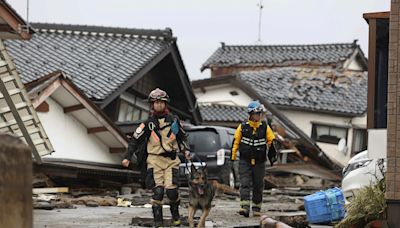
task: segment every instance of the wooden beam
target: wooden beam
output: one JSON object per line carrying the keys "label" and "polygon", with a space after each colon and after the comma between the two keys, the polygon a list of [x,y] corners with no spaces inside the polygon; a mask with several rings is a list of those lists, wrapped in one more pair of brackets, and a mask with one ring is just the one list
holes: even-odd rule
{"label": "wooden beam", "polygon": [[1,3],[0,6],[0,16],[15,32],[15,33],[19,34],[21,38],[27,40],[31,38],[31,34],[28,32],[23,30],[22,27],[26,27],[26,25],[24,21],[20,18],[19,17],[18,19],[19,15],[13,15],[12,10],[3,3]]}
{"label": "wooden beam", "polygon": [[153,59],[133,76],[131,76],[129,80],[123,84],[115,91],[110,95],[101,103],[100,108],[103,109],[116,98],[129,88],[140,79],[147,73],[149,72],[170,53],[170,50],[171,49],[167,48],[164,50]]}
{"label": "wooden beam", "polygon": [[128,147],[128,143],[126,138],[122,133],[108,118],[105,114],[103,114],[102,110],[94,104],[81,92],[76,87],[73,83],[68,81],[69,80],[62,80],[61,82],[64,87],[65,88],[82,104],[83,104],[86,108],[102,125],[107,127],[108,129],[116,138],[123,146]]}
{"label": "wooden beam", "polygon": [[126,148],[110,148],[109,152],[114,154],[115,153],[125,153],[126,152]]}
{"label": "wooden beam", "polygon": [[0,24],[0,31],[9,32],[13,32],[13,29],[7,24]]}
{"label": "wooden beam", "polygon": [[85,108],[82,104],[77,104],[79,105],[75,105],[67,107],[64,108],[64,113],[67,113],[76,111],[81,110]]}
{"label": "wooden beam", "polygon": [[388,11],[386,12],[381,12],[365,13],[363,14],[363,18],[367,20],[374,19],[389,19],[390,17],[390,12]]}
{"label": "wooden beam", "polygon": [[49,104],[45,101],[43,101],[39,106],[34,109],[38,112],[45,113],[49,112]]}
{"label": "wooden beam", "polygon": [[371,19],[369,22],[369,39],[368,62],[368,82],[367,105],[367,129],[371,129],[375,128],[375,114],[374,109],[375,111],[375,97],[376,69],[376,23],[376,19]]}
{"label": "wooden beam", "polygon": [[176,44],[175,43],[170,47],[171,51],[170,52],[174,63],[177,70],[184,93],[186,96],[187,101],[189,105],[189,110],[193,116],[195,124],[200,124],[201,120],[201,116],[198,115],[201,114],[197,112],[197,101],[195,96],[192,92],[191,85],[188,78],[187,73],[185,69],[181,59],[180,56],[178,56]]}
{"label": "wooden beam", "polygon": [[61,86],[60,80],[56,80],[49,86],[39,94],[39,96],[35,98],[32,102],[33,107],[36,108],[43,102],[53,93],[57,90],[59,86]]}
{"label": "wooden beam", "polygon": [[33,194],[37,194],[50,193],[67,193],[69,191],[68,187],[56,187],[54,188],[33,188],[32,191]]}
{"label": "wooden beam", "polygon": [[92,134],[102,132],[108,131],[106,127],[102,126],[100,127],[88,128],[87,130],[88,134]]}

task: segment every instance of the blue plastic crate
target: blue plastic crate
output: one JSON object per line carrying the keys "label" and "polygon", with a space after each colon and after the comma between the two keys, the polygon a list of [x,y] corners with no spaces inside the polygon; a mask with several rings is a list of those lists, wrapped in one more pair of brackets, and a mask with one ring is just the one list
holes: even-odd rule
{"label": "blue plastic crate", "polygon": [[307,220],[311,223],[328,223],[334,221],[339,221],[344,218],[345,212],[344,204],[345,204],[344,196],[340,188],[333,188],[325,191],[320,191],[310,195],[304,197],[304,204],[307,216]]}

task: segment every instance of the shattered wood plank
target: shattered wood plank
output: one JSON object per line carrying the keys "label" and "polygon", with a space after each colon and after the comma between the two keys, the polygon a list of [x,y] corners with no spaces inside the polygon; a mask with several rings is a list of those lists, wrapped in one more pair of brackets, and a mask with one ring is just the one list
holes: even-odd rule
{"label": "shattered wood plank", "polygon": [[49,210],[53,210],[55,207],[55,205],[49,202],[36,202],[33,204],[33,208],[36,209]]}
{"label": "shattered wood plank", "polygon": [[33,194],[37,194],[50,193],[67,193],[69,191],[68,187],[56,187],[54,188],[33,188],[32,191]]}
{"label": "shattered wood plank", "polygon": [[54,183],[53,182],[50,178],[45,175],[41,173],[36,173],[38,174],[35,174],[32,180],[32,186],[35,188],[52,187],[54,187]]}
{"label": "shattered wood plank", "polygon": [[[149,217],[133,217],[131,222],[129,225],[133,226],[148,227],[153,227],[153,218]],[[163,221],[165,226],[167,227],[171,227],[173,226],[172,222],[172,218],[168,217],[164,217]],[[182,226],[187,227],[189,227],[189,224],[187,216],[181,216],[181,218]],[[207,219],[206,223],[206,227],[213,227],[213,224],[214,222],[208,219]],[[197,226],[199,221],[199,217],[194,217],[194,225]]]}
{"label": "shattered wood plank", "polygon": [[84,205],[89,206],[93,206],[96,204],[99,206],[116,206],[117,204],[117,199],[113,197],[105,196],[106,197],[92,196],[82,196],[84,197],[73,198],[67,199],[69,198],[64,199],[66,202],[70,202],[71,204]]}
{"label": "shattered wood plank", "polygon": [[267,203],[269,204],[265,205],[265,210],[269,211],[286,212],[295,212],[300,211],[299,207],[303,205],[304,204],[296,203]]}
{"label": "shattered wood plank", "polygon": [[260,223],[260,227],[265,228],[290,228],[292,227],[284,223],[273,219],[266,216],[263,216],[261,219]]}
{"label": "shattered wood plank", "polygon": [[284,223],[285,224],[289,225],[292,227],[308,227],[308,223],[306,215],[297,215],[295,216],[278,216],[274,219],[276,219]]}

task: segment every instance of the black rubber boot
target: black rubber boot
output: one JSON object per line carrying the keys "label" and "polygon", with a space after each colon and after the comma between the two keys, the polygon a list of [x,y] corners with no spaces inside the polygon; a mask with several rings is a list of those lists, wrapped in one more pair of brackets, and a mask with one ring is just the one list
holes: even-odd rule
{"label": "black rubber boot", "polygon": [[171,202],[170,205],[170,209],[172,217],[172,225],[175,226],[180,226],[181,224],[180,216],[179,211],[179,201],[177,202]]}
{"label": "black rubber boot", "polygon": [[244,216],[245,217],[249,217],[250,212],[250,208],[247,206],[242,206],[239,211],[239,214]]}
{"label": "black rubber boot", "polygon": [[252,207],[253,215],[253,217],[260,217],[261,215],[261,208],[259,207]]}
{"label": "black rubber boot", "polygon": [[154,225],[156,228],[163,227],[163,221],[162,206],[158,205],[154,205],[152,206],[154,221]]}

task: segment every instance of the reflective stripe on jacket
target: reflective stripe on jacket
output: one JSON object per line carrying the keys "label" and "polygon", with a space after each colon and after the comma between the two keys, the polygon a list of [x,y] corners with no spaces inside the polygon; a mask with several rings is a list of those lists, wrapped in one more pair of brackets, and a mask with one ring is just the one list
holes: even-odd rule
{"label": "reflective stripe on jacket", "polygon": [[[231,158],[232,160],[236,160],[237,151],[239,150],[240,144],[246,144],[250,146],[259,146],[264,145],[264,141],[265,139],[269,147],[275,138],[275,136],[272,130],[267,124],[265,121],[254,121],[248,120],[247,122],[243,123],[240,124],[236,130],[234,137],[232,148]],[[246,125],[252,129],[252,135],[255,135],[257,132],[257,130],[262,124],[264,129],[266,129],[265,137],[261,138],[256,138],[246,135],[242,135],[242,130],[245,126]],[[240,152],[242,156],[242,151],[240,151]],[[244,139],[242,143],[242,141],[243,137]]]}

